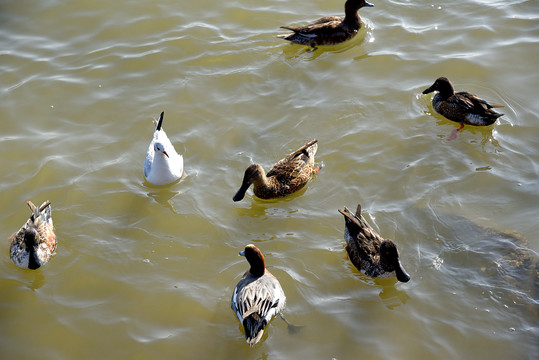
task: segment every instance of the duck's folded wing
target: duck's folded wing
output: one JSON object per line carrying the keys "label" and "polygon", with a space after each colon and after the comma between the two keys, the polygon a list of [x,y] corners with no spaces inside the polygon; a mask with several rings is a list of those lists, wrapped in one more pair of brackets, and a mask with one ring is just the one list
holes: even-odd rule
{"label": "duck's folded wing", "polygon": [[239,319],[240,315],[242,322],[246,317],[252,316],[259,321],[266,319],[267,321],[277,314],[277,309],[279,306],[279,298],[275,296],[274,292],[270,291],[271,287],[267,283],[264,278],[259,278],[258,280],[250,283],[242,287],[241,281],[237,286],[241,289],[235,293],[235,299],[233,296],[233,306],[237,312]]}
{"label": "duck's folded wing", "polygon": [[448,105],[456,106],[467,111],[471,111],[478,107],[478,106],[482,108],[481,102],[482,100],[478,98],[474,95],[470,93],[466,92],[459,92],[450,97],[447,101]]}
{"label": "duck's folded wing", "polygon": [[324,30],[325,28],[332,29],[336,28],[342,22],[342,18],[335,16],[328,16],[317,20],[314,22],[307,25],[301,26],[281,26],[281,28],[293,31],[296,33],[304,35],[310,34],[314,34]]}
{"label": "duck's folded wing", "polygon": [[304,167],[309,164],[314,162],[313,158],[317,148],[317,146],[310,148],[317,143],[316,139],[305,143],[302,147],[282,159],[271,168],[266,175],[268,177],[272,176],[293,178],[298,176],[302,172]]}
{"label": "duck's folded wing", "polygon": [[352,250],[364,253],[369,256],[375,256],[376,252],[376,244],[379,244],[382,240],[379,234],[378,235],[363,218],[361,214],[360,206],[358,206],[358,211],[356,214],[352,214],[348,208],[344,207],[344,210],[338,210],[345,218],[345,225],[350,236],[350,240],[354,243],[349,245]]}

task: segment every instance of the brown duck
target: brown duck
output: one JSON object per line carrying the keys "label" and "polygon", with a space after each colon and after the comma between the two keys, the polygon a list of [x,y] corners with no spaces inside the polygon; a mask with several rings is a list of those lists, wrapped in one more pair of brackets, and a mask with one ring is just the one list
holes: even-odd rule
{"label": "brown duck", "polygon": [[52,218],[50,201],[45,201],[38,209],[30,200],[26,201],[32,212],[31,216],[19,230],[8,239],[11,241],[10,250],[10,257],[14,264],[21,268],[35,270],[48,262],[51,257],[55,254],[57,243]]}
{"label": "brown duck", "polygon": [[345,226],[344,237],[347,245],[346,250],[351,261],[357,269],[372,277],[384,277],[396,275],[397,279],[402,282],[407,282],[411,279],[400,263],[399,256],[396,245],[391,239],[384,239],[373,229],[370,226],[361,215],[361,205],[358,205],[355,216],[345,206],[343,210],[338,210],[345,217]]}
{"label": "brown duck", "polygon": [[256,196],[262,199],[272,199],[286,196],[299,190],[305,186],[312,176],[320,170],[320,166],[314,167],[314,156],[317,150],[317,140],[306,142],[303,146],[275,164],[266,175],[261,165],[255,164],[250,165],[245,171],[242,185],[233,198],[234,201],[239,201],[243,199],[248,188],[253,184],[253,191]]}
{"label": "brown duck", "polygon": [[444,77],[439,77],[433,85],[423,91],[423,95],[434,91],[438,91],[432,101],[433,107],[439,114],[452,121],[460,123],[460,127],[457,131],[461,130],[465,124],[476,126],[487,126],[493,124],[502,114],[496,112],[491,108],[502,107],[498,105],[492,105],[481,99],[475,95],[468,92],[455,92],[454,88],[450,81]]}
{"label": "brown duck", "polygon": [[363,7],[373,7],[373,5],[363,0],[347,0],[345,4],[345,17],[333,16],[324,17],[310,24],[301,27],[287,26],[280,27],[294,32],[289,34],[278,35],[277,37],[302,45],[309,45],[314,48],[320,45],[333,45],[341,43],[350,39],[355,36],[357,32],[362,26],[363,22],[358,14],[358,10]]}

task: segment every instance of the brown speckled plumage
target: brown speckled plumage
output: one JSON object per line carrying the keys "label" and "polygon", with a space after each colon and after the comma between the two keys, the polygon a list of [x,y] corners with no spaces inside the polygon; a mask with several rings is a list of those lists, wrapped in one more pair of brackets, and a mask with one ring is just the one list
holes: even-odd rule
{"label": "brown speckled plumage", "polygon": [[26,223],[20,228],[18,232],[12,235],[9,239],[11,241],[10,250],[10,259],[18,266],[26,269],[36,269],[45,264],[55,252],[57,244],[52,218],[50,201],[46,201],[38,208],[30,201],[26,201],[32,212],[32,214]]}
{"label": "brown speckled plumage", "polygon": [[251,165],[246,169],[241,187],[233,198],[234,202],[242,200],[249,186],[253,183],[253,191],[256,196],[262,199],[272,199],[286,196],[299,190],[305,186],[310,179],[313,173],[318,171],[318,167],[314,169],[314,156],[317,150],[317,140],[306,142],[303,146],[275,164],[267,174],[261,166],[257,164]]}
{"label": "brown speckled plumage", "polygon": [[334,45],[350,39],[355,36],[357,32],[362,26],[363,22],[358,14],[358,10],[363,7],[372,7],[373,5],[363,0],[347,0],[345,4],[345,17],[331,16],[324,17],[310,24],[301,27],[289,26],[280,27],[294,32],[290,34],[278,35],[277,37],[302,45],[308,45],[314,47],[321,45]]}

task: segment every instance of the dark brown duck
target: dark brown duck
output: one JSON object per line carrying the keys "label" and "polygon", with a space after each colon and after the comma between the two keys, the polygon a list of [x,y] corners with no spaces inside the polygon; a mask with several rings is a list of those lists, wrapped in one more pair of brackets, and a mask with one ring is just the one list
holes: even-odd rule
{"label": "dark brown duck", "polygon": [[282,26],[281,28],[293,31],[294,33],[279,35],[277,37],[302,45],[308,45],[314,48],[320,45],[333,45],[341,43],[350,39],[355,36],[358,30],[364,25],[357,11],[363,7],[373,7],[373,5],[363,0],[347,0],[345,4],[345,17],[333,16],[327,16],[307,25],[299,27],[291,26]]}
{"label": "dark brown duck", "polygon": [[475,95],[468,92],[455,92],[454,88],[450,81],[444,77],[439,77],[433,85],[423,91],[423,95],[434,91],[438,91],[432,101],[434,110],[449,120],[462,124],[457,131],[462,129],[465,124],[476,126],[487,126],[492,124],[500,117],[504,115],[499,113],[491,109],[499,106],[490,104]]}
{"label": "dark brown duck", "polygon": [[355,216],[345,206],[343,210],[338,210],[345,217],[345,226],[344,237],[347,245],[346,250],[351,261],[357,269],[372,277],[385,277],[395,275],[400,282],[407,282],[411,279],[400,263],[399,256],[396,245],[391,239],[383,239],[364,219],[361,214],[361,205],[358,205]]}

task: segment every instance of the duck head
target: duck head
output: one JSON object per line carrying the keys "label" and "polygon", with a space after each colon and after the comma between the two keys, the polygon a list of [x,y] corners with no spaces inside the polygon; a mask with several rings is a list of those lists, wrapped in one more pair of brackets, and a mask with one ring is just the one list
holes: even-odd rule
{"label": "duck head", "polygon": [[389,272],[395,271],[397,279],[402,282],[407,282],[410,280],[410,276],[406,272],[402,266],[399,259],[399,255],[395,243],[391,240],[385,240],[381,243],[380,250],[380,260],[382,268],[386,271]]}
{"label": "duck head", "polygon": [[249,263],[251,267],[249,271],[252,274],[258,277],[264,275],[265,269],[265,260],[263,255],[259,249],[254,245],[250,244],[245,247],[244,251],[240,251],[239,255],[244,256]]}
{"label": "duck head", "polygon": [[233,201],[237,202],[243,199],[246,192],[252,183],[256,186],[266,183],[266,177],[264,169],[260,165],[256,164],[252,164],[246,169],[241,187],[233,197]]}
{"label": "duck head", "polygon": [[449,97],[453,95],[454,93],[454,89],[451,83],[447,78],[443,77],[439,77],[434,83],[433,85],[423,91],[422,94],[427,94],[434,91],[439,91],[439,92],[444,99]]}
{"label": "duck head", "polygon": [[38,258],[38,249],[40,236],[36,228],[32,226],[25,228],[24,238],[24,242],[29,255],[28,268],[33,270],[38,268],[42,265],[42,261]]}
{"label": "duck head", "polygon": [[374,7],[374,5],[364,0],[347,0],[345,4],[345,10],[351,9],[349,10],[356,12],[361,8],[364,7]]}

